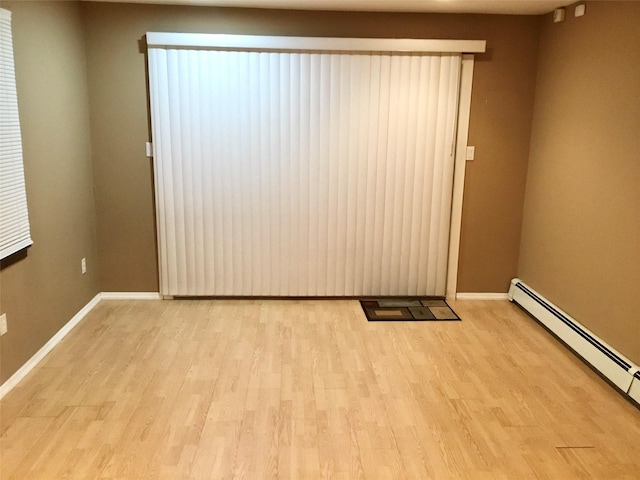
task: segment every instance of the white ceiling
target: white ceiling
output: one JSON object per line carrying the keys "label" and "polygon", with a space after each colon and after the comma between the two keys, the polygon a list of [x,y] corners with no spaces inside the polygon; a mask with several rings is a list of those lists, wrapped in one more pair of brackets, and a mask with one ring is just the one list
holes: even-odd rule
{"label": "white ceiling", "polygon": [[128,3],[152,3],[159,4],[192,5],[257,8],[320,10],[405,12],[471,13],[537,15],[550,12],[559,7],[569,5],[576,0],[84,0],[88,1]]}

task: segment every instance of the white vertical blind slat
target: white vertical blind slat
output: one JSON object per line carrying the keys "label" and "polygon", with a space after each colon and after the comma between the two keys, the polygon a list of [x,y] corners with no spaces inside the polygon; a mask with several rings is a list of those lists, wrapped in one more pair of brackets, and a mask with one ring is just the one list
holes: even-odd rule
{"label": "white vertical blind slat", "polygon": [[373,218],[373,231],[371,231],[373,247],[371,262],[372,266],[370,289],[383,295],[388,291],[383,284],[386,277],[383,273],[383,261],[385,257],[384,246],[385,222],[385,204],[386,188],[385,184],[386,174],[387,144],[387,131],[389,116],[388,102],[389,98],[389,55],[382,55],[379,59],[379,70],[372,71],[372,75],[377,81],[373,95],[377,100],[377,108],[372,111],[372,118],[374,122],[371,141],[372,145],[370,161],[375,165],[375,181],[373,185],[374,207],[372,214]]}
{"label": "white vertical blind slat", "polygon": [[275,168],[279,172],[280,192],[280,200],[279,215],[281,224],[279,245],[280,261],[280,270],[279,274],[280,282],[280,291],[292,291],[289,283],[293,272],[289,269],[293,254],[290,234],[292,227],[291,223],[292,213],[292,201],[291,168],[290,139],[294,134],[294,129],[290,115],[290,98],[291,88],[289,72],[290,68],[290,60],[293,55],[278,56],[278,79],[280,95],[278,111],[280,115],[277,133],[280,147],[279,162]]}
{"label": "white vertical blind slat", "polygon": [[325,184],[320,186],[321,191],[326,193],[327,206],[325,215],[322,224],[327,231],[326,242],[326,255],[323,261],[323,266],[327,268],[324,278],[323,291],[328,295],[334,295],[333,290],[336,286],[335,281],[338,257],[337,241],[338,231],[338,198],[339,166],[342,161],[340,147],[340,122],[342,105],[340,99],[340,55],[328,55],[330,68],[329,77],[329,110],[326,122],[327,133],[326,142],[328,146],[328,152],[325,160],[328,165],[328,176]]}
{"label": "white vertical blind slat", "polygon": [[[445,122],[446,128],[446,137],[451,143],[445,145],[445,150],[444,155],[451,160],[443,163],[443,169],[442,184],[451,186],[445,191],[443,191],[443,205],[441,211],[451,212],[452,204],[452,187],[454,171],[454,148],[458,110],[458,103],[459,97],[457,95],[447,102],[446,118]],[[461,65],[460,61],[454,62],[450,57],[446,63],[448,70],[448,92],[452,89],[459,90]],[[445,219],[440,216],[440,224],[439,229],[440,233],[438,249],[441,252],[447,250],[449,244],[450,212]],[[448,256],[439,254],[438,258],[436,283],[438,286],[442,285],[446,285]]]}
{"label": "white vertical blind slat", "polygon": [[309,73],[309,100],[310,106],[308,119],[309,123],[309,149],[308,153],[309,187],[309,207],[307,211],[309,228],[308,244],[309,248],[308,262],[309,266],[307,279],[309,295],[318,295],[319,264],[320,252],[318,242],[320,231],[318,227],[318,218],[320,207],[320,194],[318,186],[320,175],[320,143],[319,138],[321,115],[320,79],[322,55],[309,55],[310,66]]}
{"label": "white vertical blind slat", "polygon": [[150,83],[155,154],[162,294],[171,295],[266,295],[277,296],[444,295],[453,167],[450,145],[455,133],[460,56],[456,55],[253,52],[149,48]]}

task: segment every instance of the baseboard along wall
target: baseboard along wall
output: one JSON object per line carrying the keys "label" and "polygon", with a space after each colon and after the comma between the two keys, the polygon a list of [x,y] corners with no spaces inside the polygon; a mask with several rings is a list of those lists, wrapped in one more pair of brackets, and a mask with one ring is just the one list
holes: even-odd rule
{"label": "baseboard along wall", "polygon": [[163,296],[156,292],[102,292],[101,296],[103,300],[162,300]]}
{"label": "baseboard along wall", "polygon": [[513,278],[509,292],[509,299],[519,305],[549,330],[567,346],[597,370],[623,393],[640,405],[640,368],[581,324],[518,278]]}
{"label": "baseboard along wall", "polygon": [[482,292],[478,293],[458,293],[455,295],[455,299],[460,300],[509,300],[508,293],[485,293]]}
{"label": "baseboard along wall", "polygon": [[163,298],[159,293],[151,292],[103,292],[98,294],[94,297],[77,313],[52,337],[19,369],[8,379],[0,386],[0,400],[19,383],[53,349],[100,301],[105,300],[159,300]]}
{"label": "baseboard along wall", "polygon": [[[603,342],[595,335],[518,279],[513,279],[508,294],[498,293],[459,293],[454,297],[459,300],[509,300],[518,304],[548,328],[575,352],[591,364],[623,392],[640,405],[640,367],[634,364]],[[101,300],[162,300],[163,296],[155,292],[101,292],[94,297],[77,313],[42,347],[0,387],[0,400],[8,393],[78,324]]]}
{"label": "baseboard along wall", "polygon": [[99,293],[94,297],[77,313],[52,337],[19,369],[8,379],[0,387],[0,400],[11,390],[51,351],[102,299],[102,295]]}

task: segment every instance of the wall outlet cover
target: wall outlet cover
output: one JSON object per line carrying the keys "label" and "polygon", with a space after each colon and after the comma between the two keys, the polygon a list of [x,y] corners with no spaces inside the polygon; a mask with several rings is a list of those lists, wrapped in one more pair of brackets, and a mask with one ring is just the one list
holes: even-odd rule
{"label": "wall outlet cover", "polygon": [[470,161],[475,159],[475,146],[467,146],[466,151],[466,160]]}
{"label": "wall outlet cover", "polygon": [[564,21],[565,17],[565,9],[563,8],[557,8],[553,13],[553,19],[554,23],[558,23]]}

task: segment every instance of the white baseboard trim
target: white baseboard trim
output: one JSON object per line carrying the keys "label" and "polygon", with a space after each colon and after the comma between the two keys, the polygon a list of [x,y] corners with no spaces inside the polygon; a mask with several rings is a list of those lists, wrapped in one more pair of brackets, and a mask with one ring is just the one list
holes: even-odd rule
{"label": "white baseboard trim", "polygon": [[636,372],[633,379],[632,383],[628,392],[628,394],[636,403],[640,404],[640,373]]}
{"label": "white baseboard trim", "polygon": [[99,293],[94,297],[77,313],[52,337],[19,369],[8,379],[0,387],[0,400],[10,391],[50,352],[100,301],[103,296]]}
{"label": "white baseboard trim", "polygon": [[162,300],[163,296],[158,293],[154,292],[102,292],[101,297],[104,300]]}
{"label": "white baseboard trim", "polygon": [[509,293],[512,301],[518,304],[558,338],[577,355],[581,357],[624,393],[637,401],[640,396],[638,385],[634,386],[640,378],[640,367],[602,340],[598,336],[521,280],[514,277]]}
{"label": "white baseboard trim", "polygon": [[456,300],[509,300],[508,293],[456,293]]}

